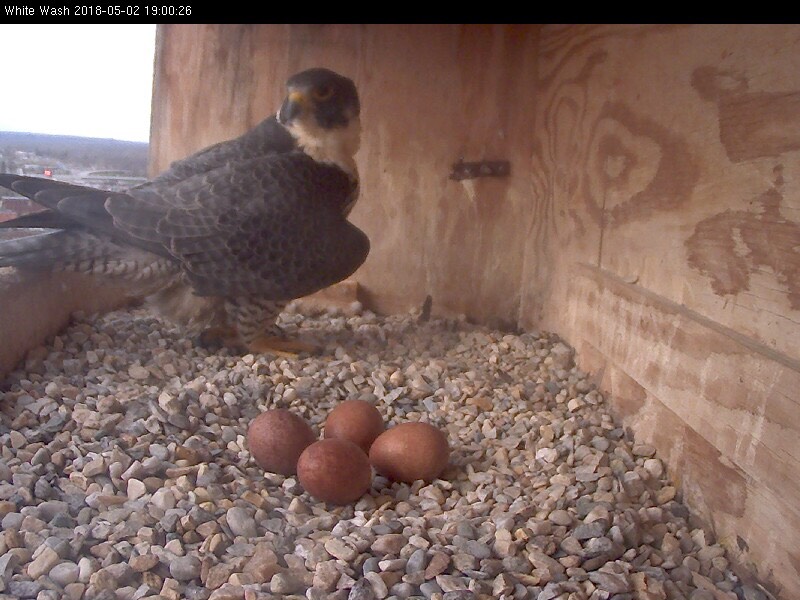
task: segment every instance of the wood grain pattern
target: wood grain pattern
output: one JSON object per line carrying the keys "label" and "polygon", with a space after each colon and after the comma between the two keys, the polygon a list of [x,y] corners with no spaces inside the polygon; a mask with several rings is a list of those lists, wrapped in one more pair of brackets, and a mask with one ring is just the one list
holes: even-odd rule
{"label": "wood grain pattern", "polygon": [[[732,27],[727,29],[695,27],[650,28],[637,37],[631,32],[638,27],[601,28],[575,39],[564,38],[560,29],[553,36],[566,44],[557,55],[560,73],[585,72],[589,74],[580,84],[575,80],[571,94],[575,124],[571,131],[562,130],[579,150],[550,157],[550,163],[575,165],[563,179],[575,178],[571,218],[562,226],[599,232],[595,263],[686,304],[787,354],[797,353],[798,316],[795,291],[800,250],[797,195],[785,192],[797,178],[798,162],[787,160],[795,149],[799,121],[794,118],[794,91],[785,91],[787,86],[800,89],[797,28]],[[771,35],[776,41],[769,67],[776,91],[759,91],[750,79],[765,80],[764,63],[757,67],[751,47],[765,49]],[[540,89],[543,109],[563,103],[564,81],[574,80],[565,76]],[[778,207],[763,204],[770,189],[782,195]],[[564,139],[561,148],[572,147]]]}
{"label": "wood grain pattern", "polygon": [[[286,76],[307,66],[328,66],[354,78],[362,95],[364,135],[358,159],[363,192],[352,218],[372,238],[372,254],[356,275],[365,300],[381,312],[398,312],[419,306],[430,293],[434,313],[458,313],[499,326],[543,327],[557,332],[578,347],[583,367],[597,370],[620,416],[664,453],[690,502],[707,517],[730,548],[789,597],[800,595],[799,556],[786,542],[800,538],[797,435],[800,343],[800,27],[789,25],[578,25],[570,26],[498,25],[172,25],[159,28],[151,160],[155,169],[203,145],[238,134],[277,108]],[[447,178],[457,160],[510,160],[511,178],[457,182]]]}
{"label": "wood grain pattern", "polygon": [[[537,145],[531,165],[534,176],[546,181],[541,196],[564,208],[553,212],[554,274],[539,293],[543,322],[576,345],[584,367],[601,374],[615,407],[640,438],[654,443],[665,456],[689,503],[709,520],[730,550],[788,598],[800,594],[798,571],[800,556],[790,540],[800,537],[800,489],[796,482],[800,456],[796,426],[800,409],[800,314],[797,303],[800,226],[795,96],[800,88],[800,30],[795,27],[713,27],[681,26],[665,29],[607,26],[572,30],[544,27],[539,38],[556,66],[539,65],[539,73],[554,73],[537,84],[543,122],[561,122],[569,126],[533,128]],[[522,323],[535,324],[538,315],[522,311]],[[574,236],[591,239],[593,248],[575,242]]]}

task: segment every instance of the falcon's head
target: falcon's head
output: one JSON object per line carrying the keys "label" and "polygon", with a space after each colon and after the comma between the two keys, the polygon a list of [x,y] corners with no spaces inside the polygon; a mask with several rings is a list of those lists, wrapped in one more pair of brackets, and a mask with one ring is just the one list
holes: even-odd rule
{"label": "falcon's head", "polygon": [[324,68],[313,68],[293,75],[287,82],[288,93],[277,114],[277,119],[296,139],[300,147],[314,159],[336,164],[356,178],[354,157],[360,145],[360,104],[356,88],[352,80]]}

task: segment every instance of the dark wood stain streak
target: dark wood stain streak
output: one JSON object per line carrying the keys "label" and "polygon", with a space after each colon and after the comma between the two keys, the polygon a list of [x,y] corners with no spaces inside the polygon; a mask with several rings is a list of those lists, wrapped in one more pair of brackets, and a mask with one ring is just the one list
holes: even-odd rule
{"label": "dark wood stain streak", "polygon": [[692,85],[702,98],[718,103],[720,139],[729,159],[735,163],[766,157],[776,157],[784,153],[800,149],[800,91],[778,92],[748,92],[748,80],[744,75],[731,71],[720,70],[710,66],[703,66],[692,72]]}
{"label": "dark wood stain streak", "polygon": [[624,414],[635,414],[645,408],[647,397],[647,392],[645,388],[621,369],[615,369],[612,373],[611,379],[615,405],[617,405]]}
{"label": "dark wood stain streak", "polygon": [[800,92],[774,93],[759,92],[739,95],[724,96],[719,103],[720,137],[729,158],[735,163],[765,157],[774,157],[790,151],[800,150]]}
{"label": "dark wood stain streak", "polygon": [[787,557],[789,561],[795,570],[796,574],[800,576],[800,554],[787,553]]}
{"label": "dark wood stain streak", "polygon": [[[714,292],[720,296],[735,295],[750,289],[750,278],[755,271],[766,267],[772,272],[780,285],[784,286],[786,295],[793,310],[800,310],[800,222],[788,220],[781,214],[781,204],[783,200],[782,178],[778,169],[777,185],[750,201],[760,208],[760,212],[738,211],[727,210],[700,221],[696,226],[694,232],[685,242],[688,252],[688,261],[691,266],[709,278]],[[738,240],[744,248],[736,247]]]}
{"label": "dark wood stain streak", "polygon": [[742,518],[745,513],[749,478],[742,470],[734,466],[728,466],[731,461],[724,460],[720,451],[693,429],[685,424],[675,423],[675,429],[662,429],[667,435],[674,436],[679,432],[684,442],[684,454],[680,462],[679,470],[685,483],[691,482],[702,487],[701,496],[708,494],[714,496],[708,507],[713,507],[712,516],[714,512],[722,511],[736,518]]}
{"label": "dark wood stain streak", "polygon": [[688,252],[688,261],[690,265],[711,279],[711,286],[715,293],[721,296],[738,293],[749,288],[749,271],[745,259],[736,255],[736,241],[733,234],[742,220],[742,211],[733,211],[727,210],[698,223],[692,235],[685,242]]}
{"label": "dark wood stain streak", "polygon": [[712,66],[703,66],[697,68],[692,72],[691,79],[691,84],[702,98],[709,101],[718,102],[723,97],[730,94],[741,94],[747,91],[749,83],[746,77],[740,73],[727,70],[721,70]]}

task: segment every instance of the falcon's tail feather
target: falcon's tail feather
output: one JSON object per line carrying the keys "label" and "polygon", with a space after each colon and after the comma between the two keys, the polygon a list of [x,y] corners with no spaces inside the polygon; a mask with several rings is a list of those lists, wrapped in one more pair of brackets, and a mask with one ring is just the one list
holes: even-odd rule
{"label": "falcon's tail feather", "polygon": [[[92,188],[49,179],[0,173],[0,185],[27,197],[47,208],[46,210],[16,218],[0,224],[4,228],[30,228],[59,229],[78,233],[82,236],[94,234],[104,240],[112,240],[123,245],[130,245],[165,258],[171,258],[170,254],[153,233],[159,215],[152,216],[153,209],[144,201],[140,202],[123,193]],[[150,218],[145,225],[129,233],[115,226],[115,219],[105,206],[115,201],[114,207],[125,206],[125,201],[135,202],[140,215]],[[0,258],[4,255],[5,250],[0,250]]]}
{"label": "falcon's tail feather", "polygon": [[102,205],[102,201],[110,192],[50,179],[3,173],[0,176],[0,186],[11,190],[51,209],[57,209],[59,202],[65,198],[73,196],[90,196],[97,199]]}
{"label": "falcon's tail feather", "polygon": [[[103,198],[108,192],[48,179],[0,173],[0,185],[29,198],[47,208],[41,211],[28,214],[0,223],[0,228],[29,228],[55,230],[16,239],[0,241],[0,267],[13,266],[31,270],[56,270],[77,268],[82,262],[102,257],[108,244],[90,233],[68,210],[75,201],[89,199],[86,204],[95,208],[84,211],[90,215],[86,220],[91,222],[91,217],[98,221],[101,217],[96,209],[102,210]],[[110,218],[106,213],[105,220],[110,222]]]}
{"label": "falcon's tail feather", "polygon": [[34,270],[51,270],[65,263],[86,258],[86,245],[76,233],[61,231],[54,231],[0,242],[0,267],[14,266]]}
{"label": "falcon's tail feather", "polygon": [[10,229],[11,228],[29,228],[52,229],[63,229],[74,223],[56,211],[48,210],[41,211],[20,216],[6,221],[0,222],[0,228]]}
{"label": "falcon's tail feather", "polygon": [[79,229],[53,231],[0,242],[0,267],[16,267],[26,271],[70,271],[103,276],[131,286],[138,286],[144,295],[153,287],[175,275],[176,269],[173,262],[136,248],[123,248],[110,239]]}

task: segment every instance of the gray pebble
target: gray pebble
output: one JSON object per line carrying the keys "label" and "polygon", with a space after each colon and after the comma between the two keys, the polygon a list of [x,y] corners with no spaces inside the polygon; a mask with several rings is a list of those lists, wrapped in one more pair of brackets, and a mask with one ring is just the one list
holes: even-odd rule
{"label": "gray pebble", "polygon": [[622,485],[628,495],[632,499],[638,499],[645,490],[645,485],[638,473],[634,471],[627,471],[622,478]]}
{"label": "gray pebble", "polygon": [[468,539],[475,539],[476,535],[474,529],[470,523],[466,521],[462,521],[458,523],[456,530],[457,534]]}
{"label": "gray pebble", "polygon": [[468,540],[465,546],[465,551],[478,559],[489,558],[492,554],[491,548],[487,544],[474,540]]}
{"label": "gray pebble", "polygon": [[429,581],[421,584],[419,589],[424,596],[429,599],[435,594],[442,594],[443,592],[441,588],[437,583],[432,581]]}
{"label": "gray pebble", "polygon": [[170,575],[175,579],[179,581],[189,581],[193,579],[200,579],[201,563],[197,557],[189,555],[187,556],[180,556],[173,559],[169,562],[169,567]]}
{"label": "gray pebble", "polygon": [[50,527],[58,528],[73,529],[77,523],[75,519],[68,514],[63,513],[55,515],[49,522]]}
{"label": "gray pebble", "polygon": [[377,572],[381,570],[379,564],[382,560],[378,557],[373,557],[368,557],[364,563],[362,569],[363,573],[365,574],[369,572]]}
{"label": "gray pebble", "polygon": [[0,522],[0,526],[4,531],[9,530],[18,530],[21,526],[24,519],[24,515],[16,512],[10,512],[4,516]]}
{"label": "gray pebble", "polygon": [[6,587],[6,591],[12,598],[16,598],[20,600],[33,599],[37,597],[43,586],[39,583],[34,581],[20,581],[12,580],[7,582]]}
{"label": "gray pebble", "polygon": [[256,522],[249,512],[245,508],[237,507],[233,507],[227,510],[226,517],[227,523],[232,533],[237,536],[242,536],[248,538],[257,537],[258,533]]}
{"label": "gray pebble", "polygon": [[49,572],[49,578],[62,587],[78,581],[80,571],[78,565],[72,562],[62,562],[52,567],[52,568]]}
{"label": "gray pebble", "polygon": [[428,554],[424,549],[420,548],[412,553],[409,557],[405,569],[407,573],[411,573],[423,571],[426,567],[428,562]]}
{"label": "gray pebble", "polygon": [[750,584],[746,584],[742,586],[742,592],[744,596],[744,600],[767,600],[767,595],[761,590],[757,588]]}
{"label": "gray pebble", "polygon": [[356,582],[351,589],[347,597],[347,600],[377,600],[373,587],[369,580],[364,577]]}
{"label": "gray pebble", "polygon": [[531,572],[532,563],[522,556],[510,556],[502,559],[502,565],[505,570],[512,573],[520,573],[527,574]]}
{"label": "gray pebble", "polygon": [[631,587],[628,578],[622,574],[612,573],[601,571],[589,572],[589,579],[599,588],[613,594],[620,594],[630,591]]}
{"label": "gray pebble", "polygon": [[602,521],[595,521],[591,523],[582,523],[575,528],[572,534],[577,540],[585,540],[602,536],[605,534],[607,528]]}
{"label": "gray pebble", "polygon": [[455,590],[453,591],[445,592],[443,596],[443,600],[477,600],[477,597],[473,591],[467,590]]}
{"label": "gray pebble", "polygon": [[401,581],[390,588],[390,592],[397,598],[402,599],[406,599],[411,597],[418,590],[415,586],[410,583]]}
{"label": "gray pebble", "polygon": [[554,582],[550,582],[545,585],[543,590],[537,596],[536,600],[552,600],[557,597],[561,594],[561,587],[560,583]]}
{"label": "gray pebble", "polygon": [[287,572],[279,572],[274,575],[270,581],[269,588],[273,594],[292,594],[298,591],[302,588],[302,582],[291,573]]}

